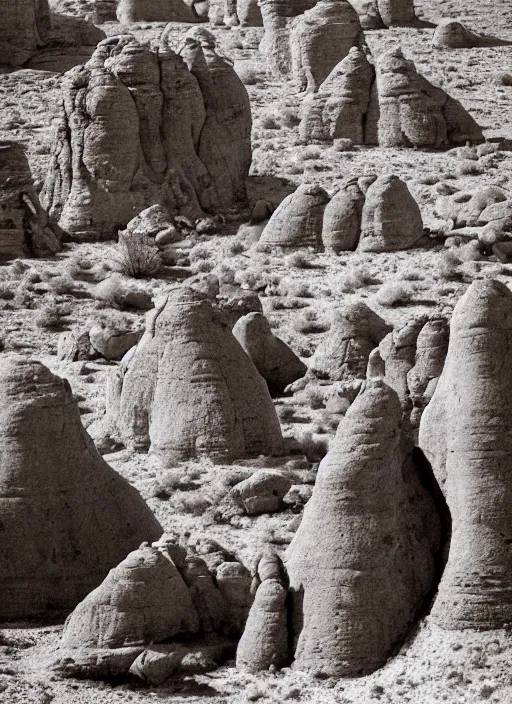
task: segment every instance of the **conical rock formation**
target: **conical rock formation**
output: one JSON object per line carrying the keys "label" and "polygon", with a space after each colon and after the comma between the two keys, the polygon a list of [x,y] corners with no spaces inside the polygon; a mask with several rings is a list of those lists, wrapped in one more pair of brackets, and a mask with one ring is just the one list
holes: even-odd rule
{"label": "conical rock formation", "polygon": [[285,198],[273,213],[260,238],[260,243],[265,244],[277,249],[289,249],[307,247],[322,248],[321,238],[324,209],[329,200],[329,196],[323,188],[316,184],[301,184],[296,191]]}
{"label": "conical rock formation", "polygon": [[273,334],[268,321],[262,313],[252,313],[240,318],[233,328],[233,334],[253,362],[256,368],[267,383],[271,394],[281,394],[287,386],[305,375],[307,367],[297,356],[289,346]]}
{"label": "conical rock formation", "polygon": [[355,144],[362,144],[365,140],[365,122],[370,103],[370,94],[375,75],[374,69],[361,49],[353,47],[344,59],[333,68],[314,94],[307,96],[301,108],[301,122],[299,128],[301,140],[306,143],[312,141],[332,141],[339,138],[349,139]]}
{"label": "conical rock formation", "polygon": [[172,286],[155,301],[155,308],[147,315],[146,330],[126,370],[122,371],[116,393],[111,398],[107,412],[111,424],[115,426],[127,447],[141,451],[150,448],[167,462],[206,456],[221,462],[248,456],[282,454],[283,444],[279,423],[265,383],[219,314],[204,296],[184,286]]}
{"label": "conical rock formation", "polygon": [[0,520],[3,527],[0,551],[0,619],[16,619],[42,617],[69,611],[105,578],[108,571],[143,540],[156,540],[163,531],[137,491],[104,462],[81,424],[79,412],[67,381],[55,376],[42,364],[12,355],[4,355],[0,368]]}
{"label": "conical rock formation", "polygon": [[365,198],[358,184],[357,179],[349,179],[333,197],[327,205],[324,212],[322,235],[322,240],[325,250],[338,254],[342,251],[355,251],[360,240],[362,214]]}
{"label": "conical rock formation", "polygon": [[260,6],[264,29],[264,35],[260,45],[260,51],[266,59],[268,69],[275,78],[285,78],[290,74],[292,67],[290,40],[290,32],[294,19],[316,5],[316,0],[260,0]]}
{"label": "conical rock formation", "polygon": [[293,78],[298,81],[300,89],[315,92],[336,65],[346,57],[351,48],[360,44],[362,40],[362,33],[358,15],[347,0],[320,0],[315,6],[296,19],[290,35]]}
{"label": "conical rock formation", "polygon": [[362,211],[361,228],[361,236],[358,247],[359,251],[368,252],[381,252],[402,250],[412,247],[423,235],[423,223],[421,214],[418,204],[410,192],[406,184],[397,177],[384,175],[379,177],[368,189]]}
{"label": "conical rock formation", "polygon": [[504,284],[490,279],[474,282],[456,305],[451,322],[449,346],[445,366],[431,402],[424,412],[421,423],[419,443],[444,489],[452,520],[452,533],[449,556],[432,612],[432,618],[446,629],[492,629],[504,627],[512,621],[512,565],[510,559],[510,543],[512,539],[512,481],[510,473],[511,455],[511,394],[512,364],[509,353],[512,342],[512,293]]}
{"label": "conical rock formation", "polygon": [[349,304],[334,314],[331,328],[325,340],[321,342],[311,360],[310,369],[317,377],[334,381],[351,381],[365,378],[369,355],[391,329],[381,317],[360,300]]}
{"label": "conical rock formation", "polygon": [[303,519],[285,557],[285,564],[294,596],[294,621],[298,638],[296,645],[294,668],[331,676],[355,676],[371,672],[384,664],[392,649],[405,635],[432,584],[433,570],[430,536],[416,536],[409,525],[416,518],[411,515],[407,487],[403,480],[400,435],[401,408],[397,395],[380,380],[370,380],[350,408],[340,424],[331,449],[320,465],[312,497],[304,509]]}

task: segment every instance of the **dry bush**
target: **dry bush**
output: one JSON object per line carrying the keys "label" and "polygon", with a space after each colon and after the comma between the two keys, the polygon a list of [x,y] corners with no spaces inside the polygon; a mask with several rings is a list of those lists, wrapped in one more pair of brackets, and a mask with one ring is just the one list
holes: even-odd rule
{"label": "dry bush", "polygon": [[314,438],[312,431],[305,431],[296,439],[303,453],[310,462],[319,462],[327,454],[328,448],[328,439],[323,437],[321,438]]}
{"label": "dry bush", "polygon": [[62,306],[57,305],[55,301],[51,300],[43,305],[37,312],[34,320],[37,327],[54,329],[58,329],[62,327],[66,317],[70,313],[69,309]]}
{"label": "dry bush", "polygon": [[457,280],[461,277],[458,268],[461,264],[461,260],[452,250],[448,250],[443,252],[440,259],[439,268],[439,277],[448,280]]}
{"label": "dry bush", "polygon": [[367,268],[363,266],[359,266],[341,276],[339,281],[338,288],[338,293],[352,293],[359,289],[373,284],[378,283]]}
{"label": "dry bush", "polygon": [[145,234],[126,231],[119,234],[119,241],[114,249],[112,259],[116,269],[126,275],[134,278],[149,277],[157,274],[161,267],[162,263],[162,259],[160,251],[151,239]]}
{"label": "dry bush", "polygon": [[411,302],[414,290],[412,287],[409,287],[402,283],[389,282],[383,285],[376,294],[376,299],[379,304],[383,306],[390,307]]}
{"label": "dry bush", "polygon": [[63,275],[58,276],[51,278],[48,282],[48,286],[55,294],[59,295],[72,294],[76,291],[77,287],[75,282],[72,277],[68,273]]}

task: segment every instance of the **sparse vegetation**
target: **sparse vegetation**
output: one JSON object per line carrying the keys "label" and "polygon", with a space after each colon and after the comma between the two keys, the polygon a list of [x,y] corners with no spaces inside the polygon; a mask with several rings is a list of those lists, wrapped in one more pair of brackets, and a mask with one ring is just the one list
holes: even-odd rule
{"label": "sparse vegetation", "polygon": [[113,251],[112,257],[114,266],[123,274],[134,278],[150,277],[156,275],[162,266],[162,257],[158,248],[147,235],[126,231],[119,234],[119,241]]}

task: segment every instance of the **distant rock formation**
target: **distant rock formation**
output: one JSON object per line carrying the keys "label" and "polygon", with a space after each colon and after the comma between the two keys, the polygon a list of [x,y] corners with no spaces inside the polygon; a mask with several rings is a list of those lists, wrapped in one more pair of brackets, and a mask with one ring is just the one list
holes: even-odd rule
{"label": "distant rock formation", "polygon": [[294,22],[290,35],[290,40],[293,78],[297,81],[300,89],[309,92],[315,92],[331,71],[348,53],[352,47],[361,45],[363,37],[361,27],[357,14],[347,0],[320,0],[313,8],[307,11]]}
{"label": "distant rock formation", "polygon": [[60,237],[59,228],[49,226],[47,215],[40,203],[34,188],[30,170],[23,144],[18,142],[0,142],[0,261],[13,258],[32,256],[46,256],[55,254],[60,248]]}
{"label": "distant rock formation", "polygon": [[93,0],[94,11],[93,18],[94,24],[102,24],[106,22],[115,22],[117,19],[116,10],[117,12],[117,4],[118,0]]}
{"label": "distant rock formation", "polygon": [[117,9],[117,18],[121,24],[131,24],[139,22],[208,22],[208,3],[203,0],[118,0]]}
{"label": "distant rock formation", "polygon": [[432,40],[433,46],[439,49],[458,49],[510,45],[512,42],[494,37],[483,35],[472,31],[459,22],[450,20],[445,20],[440,22],[435,31]]}
{"label": "distant rock formation", "polygon": [[365,378],[369,355],[372,351],[391,330],[381,317],[361,301],[355,301],[347,304],[334,314],[331,328],[327,336],[318,346],[308,368],[319,378],[334,381],[351,381]]}
{"label": "distant rock formation", "polygon": [[162,534],[162,529],[136,490],[103,461],[81,423],[79,412],[68,382],[54,375],[40,363],[13,355],[4,355],[0,367],[0,518],[2,528],[2,541],[0,549],[0,619],[5,620],[32,618],[50,618],[67,613],[106,577],[108,571],[143,540],[155,540]]}
{"label": "distant rock formation", "polygon": [[340,190],[330,199],[325,190],[317,184],[303,184],[292,194],[286,197],[274,212],[262,233],[259,242],[277,251],[283,251],[311,247],[318,251],[324,250],[338,254],[343,251],[360,251],[385,252],[403,250],[413,247],[423,236],[423,222],[419,207],[404,181],[393,175],[385,175],[378,177],[372,176],[350,177],[341,185]]}
{"label": "distant rock formation", "polygon": [[48,0],[3,0],[0,4],[0,65],[5,65],[13,67],[18,67],[28,62],[33,55],[47,43],[52,29]]}
{"label": "distant rock formation", "polygon": [[387,28],[395,26],[413,26],[417,24],[413,0],[349,0],[358,13],[362,28],[366,30]]}
{"label": "distant rock formation", "polygon": [[251,120],[249,99],[244,87],[229,64],[217,55],[212,47],[203,47],[194,39],[188,37],[182,58],[168,47],[166,32],[158,55],[139,45],[131,35],[112,37],[100,43],[90,62],[65,74],[63,97],[43,198],[51,218],[72,238],[81,240],[111,237],[143,209],[155,204],[165,207],[171,212],[197,217],[204,210],[222,210],[245,198],[245,181],[251,161],[250,132]]}
{"label": "distant rock formation", "polygon": [[131,360],[116,373],[115,393],[108,403],[107,417],[127,447],[139,451],[152,450],[166,463],[198,457],[208,457],[216,461],[226,461],[250,456],[283,454],[283,443],[279,422],[265,382],[230,331],[222,316],[203,295],[185,286],[172,286],[155,301],[155,309],[148,313],[145,332]]}
{"label": "distant rock formation", "polygon": [[0,7],[0,67],[11,69],[26,66],[31,68],[61,72],[65,71],[89,58],[96,44],[106,36],[103,32],[90,23],[67,15],[52,14],[47,0],[2,0]]}
{"label": "distant rock formation", "polygon": [[273,248],[284,249],[306,247],[322,248],[321,235],[324,209],[330,198],[323,188],[316,184],[301,184],[295,192],[286,197],[273,213],[260,238],[260,243],[267,244]]}
{"label": "distant rock formation", "polygon": [[444,571],[432,612],[433,620],[445,628],[486,630],[506,627],[512,620],[512,565],[510,559],[510,543],[512,539],[512,483],[510,473],[512,450],[510,445],[512,412],[510,387],[512,376],[510,349],[512,341],[512,292],[498,280],[476,280],[456,305],[451,322],[449,347],[444,369],[432,399],[421,419],[419,443],[445,493],[452,520],[452,533],[448,562]]}
{"label": "distant rock formation", "polygon": [[367,191],[361,217],[361,234],[358,247],[358,251],[369,252],[377,252],[396,251],[408,249],[415,245],[423,235],[423,223],[421,213],[418,205],[405,183],[397,177],[392,175],[384,175],[377,178],[369,187]]}
{"label": "distant rock formation", "polygon": [[236,11],[239,24],[243,27],[249,26],[254,27],[259,27],[263,26],[263,20],[261,11],[258,0],[237,0],[236,5]]}
{"label": "distant rock formation", "polygon": [[233,328],[233,334],[251,359],[261,375],[266,381],[271,394],[282,394],[287,386],[305,375],[307,367],[297,356],[289,346],[273,334],[267,319],[262,313],[255,312],[240,318]]}
{"label": "distant rock formation", "polygon": [[438,539],[425,524],[423,531],[411,529],[420,514],[425,518],[436,512],[428,492],[420,487],[417,494],[418,504],[412,507],[410,503],[410,485],[404,478],[403,469],[405,461],[401,439],[401,407],[396,393],[378,379],[369,381],[341,421],[333,444],[320,465],[312,497],[305,507],[302,521],[284,559],[293,598],[293,627],[296,640],[294,667],[326,676],[357,676],[369,673],[383,665],[397,643],[404,638],[425,598],[434,584],[434,557]]}
{"label": "distant rock formation", "polygon": [[347,57],[336,66],[320,86],[316,94],[308,96],[303,103],[299,131],[303,141],[331,141],[337,138],[348,138],[355,144],[377,144],[384,147],[420,147],[439,148],[470,142],[483,142],[483,131],[459,102],[449,96],[440,88],[434,86],[417,72],[413,62],[406,59],[398,47],[378,56],[375,71],[361,50],[353,48]]}

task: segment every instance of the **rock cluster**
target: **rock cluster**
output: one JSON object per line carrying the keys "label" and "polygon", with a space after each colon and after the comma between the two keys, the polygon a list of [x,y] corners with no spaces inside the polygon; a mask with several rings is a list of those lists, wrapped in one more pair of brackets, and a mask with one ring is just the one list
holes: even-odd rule
{"label": "rock cluster", "polygon": [[283,443],[279,422],[265,382],[230,330],[222,315],[205,296],[185,286],[173,286],[155,300],[155,307],[147,316],[145,333],[128,363],[117,369],[111,383],[112,393],[107,405],[107,418],[128,448],[146,452],[150,447],[165,463],[205,456],[217,461],[226,461],[250,456],[283,454]]}
{"label": "rock cluster", "polygon": [[414,0],[349,0],[358,13],[362,28],[366,30],[375,29],[387,28],[395,26],[412,26],[417,24],[414,6]]}
{"label": "rock cluster", "polygon": [[394,175],[348,178],[331,200],[323,188],[315,184],[303,184],[292,194],[286,197],[274,212],[262,233],[260,243],[278,250],[283,250],[306,247],[338,253],[352,250],[379,252],[395,251],[409,249],[423,237],[423,222],[419,207],[405,183]]}
{"label": "rock cluster", "polygon": [[68,612],[106,577],[107,572],[143,540],[156,540],[163,531],[136,490],[103,461],[81,423],[79,412],[68,382],[54,375],[40,363],[13,355],[4,355],[0,367],[0,520],[2,527],[2,540],[0,551],[0,616],[3,620],[52,617]]}
{"label": "rock cluster", "polygon": [[127,25],[139,22],[208,22],[208,2],[204,0],[118,0],[116,15],[120,23]]}
{"label": "rock cluster", "polygon": [[449,349],[444,369],[431,402],[424,412],[420,427],[419,443],[445,493],[452,520],[452,533],[449,555],[432,613],[434,620],[446,629],[496,629],[510,623],[512,613],[511,570],[509,555],[512,523],[510,494],[512,486],[510,478],[510,380],[511,376],[509,351],[512,338],[512,294],[504,284],[491,280],[481,280],[474,282],[456,305],[451,322]]}
{"label": "rock cluster", "polygon": [[60,248],[60,234],[58,228],[49,225],[47,216],[39,201],[33,185],[31,173],[23,145],[17,142],[0,142],[0,260],[21,257],[54,255]]}
{"label": "rock cluster", "polygon": [[300,133],[303,141],[331,141],[338,138],[347,138],[357,144],[377,144],[384,147],[420,147],[441,148],[449,145],[483,141],[482,130],[460,103],[429,82],[417,72],[413,62],[406,59],[400,49],[393,49],[382,54],[378,57],[373,68],[363,51],[354,47],[345,58],[336,66],[320,86],[317,93],[307,96],[302,107]]}
{"label": "rock cluster", "polygon": [[240,318],[233,328],[233,334],[251,359],[259,372],[267,383],[271,395],[282,394],[287,386],[305,375],[307,367],[297,356],[289,346],[276,336],[272,332],[268,321],[262,313],[252,313]]}
{"label": "rock cluster", "polygon": [[164,32],[159,54],[139,45],[131,35],[112,37],[101,42],[89,62],[68,72],[63,81],[63,97],[48,175],[44,187],[44,203],[52,217],[71,238],[96,239],[110,236],[146,207],[157,204],[171,211],[197,217],[204,210],[212,211],[226,209],[245,196],[245,181],[251,161],[251,114],[247,92],[229,63],[216,54],[210,43],[188,36],[179,56],[168,47],[168,33]]}
{"label": "rock cluster", "polygon": [[100,679],[110,676],[114,670],[119,674],[130,672],[150,684],[158,685],[180,670],[187,672],[187,660],[198,670],[215,668],[232,646],[232,639],[239,637],[251,605],[251,575],[246,568],[215,544],[206,547],[209,554],[202,555],[177,543],[171,536],[164,535],[159,542],[143,544],[113,568],[103,582],[80,603],[66,621],[54,667],[62,674]]}

